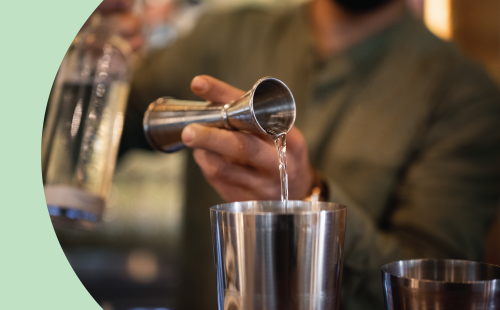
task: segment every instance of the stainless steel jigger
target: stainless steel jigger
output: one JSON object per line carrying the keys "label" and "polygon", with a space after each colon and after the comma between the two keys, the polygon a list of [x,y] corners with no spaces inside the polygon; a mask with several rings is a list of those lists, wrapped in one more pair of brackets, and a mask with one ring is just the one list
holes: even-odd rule
{"label": "stainless steel jigger", "polygon": [[145,114],[143,122],[144,132],[149,143],[154,149],[169,153],[176,151],[185,146],[180,139],[183,128],[192,123],[197,123],[207,126],[265,134],[274,139],[290,130],[294,124],[296,113],[295,103],[292,94],[286,85],[278,79],[270,77],[264,77],[256,82],[250,91],[237,100],[232,102],[211,104],[207,102],[177,100],[166,97],[160,98],[151,104]]}

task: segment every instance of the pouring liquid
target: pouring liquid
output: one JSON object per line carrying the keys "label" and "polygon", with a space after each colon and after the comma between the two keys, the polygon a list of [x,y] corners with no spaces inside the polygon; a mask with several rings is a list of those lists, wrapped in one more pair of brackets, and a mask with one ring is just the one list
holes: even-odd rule
{"label": "pouring liquid", "polygon": [[281,199],[284,204],[285,213],[287,211],[288,197],[288,176],[286,168],[286,134],[283,134],[274,140],[278,154],[279,164],[280,175],[281,191]]}

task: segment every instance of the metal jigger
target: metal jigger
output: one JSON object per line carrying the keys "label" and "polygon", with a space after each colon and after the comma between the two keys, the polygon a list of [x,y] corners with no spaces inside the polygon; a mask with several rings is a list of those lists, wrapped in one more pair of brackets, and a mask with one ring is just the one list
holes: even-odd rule
{"label": "metal jigger", "polygon": [[181,138],[182,129],[192,123],[198,123],[207,126],[265,134],[274,139],[290,130],[294,124],[296,113],[295,103],[292,94],[286,85],[279,80],[271,77],[266,77],[257,81],[250,91],[237,100],[227,103],[218,103],[212,104],[205,102],[178,100],[166,97],[160,98],[151,104],[145,114],[143,122],[144,130],[147,140],[154,149],[169,153],[174,152],[184,147]]}
{"label": "metal jigger", "polygon": [[467,310],[471,309],[478,310],[495,310],[500,309],[500,266],[470,261],[447,259],[417,259],[392,262],[382,266],[382,279],[386,310]]}

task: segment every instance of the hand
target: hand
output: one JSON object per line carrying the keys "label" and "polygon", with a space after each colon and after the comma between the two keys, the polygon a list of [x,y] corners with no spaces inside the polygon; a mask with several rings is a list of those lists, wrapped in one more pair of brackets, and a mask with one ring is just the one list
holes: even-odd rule
{"label": "hand", "polygon": [[116,14],[118,31],[123,38],[128,41],[130,46],[133,51],[138,51],[143,45],[143,41],[144,41],[142,33],[142,22],[141,18],[134,14],[130,12]]}
{"label": "hand", "polygon": [[[185,145],[194,149],[194,158],[208,181],[227,202],[251,200],[279,200],[281,195],[280,180],[277,151],[271,138],[242,132],[203,126],[196,124],[191,124],[185,128],[181,136]],[[287,167],[289,182],[289,199],[301,200],[310,194],[314,178],[314,173],[309,163],[307,148],[304,138],[298,129],[294,128],[287,134]],[[192,92],[206,100],[216,102],[226,102],[237,99],[242,96],[244,92],[214,78],[207,76],[196,76],[191,83]]]}
{"label": "hand", "polygon": [[[97,7],[96,12],[100,12],[104,16],[108,17],[112,16],[116,21],[118,31],[123,38],[128,41],[129,44],[133,51],[139,50],[143,45],[142,28],[142,21],[140,17],[132,13],[133,1],[131,0],[105,0]],[[90,21],[91,17],[87,20],[86,24]]]}

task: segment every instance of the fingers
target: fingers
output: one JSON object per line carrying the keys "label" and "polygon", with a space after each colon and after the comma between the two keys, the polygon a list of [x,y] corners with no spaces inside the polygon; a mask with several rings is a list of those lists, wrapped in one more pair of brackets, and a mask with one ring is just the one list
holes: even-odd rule
{"label": "fingers", "polygon": [[142,24],[141,19],[137,16],[131,13],[125,13],[117,15],[118,26],[120,34],[127,40],[129,44],[133,51],[137,51],[142,47],[143,43],[143,38],[141,30]]}
{"label": "fingers", "polygon": [[104,0],[97,8],[97,10],[103,13],[108,13],[125,12],[131,10],[133,4],[131,0]]}
{"label": "fingers", "polygon": [[138,35],[139,36],[134,36],[127,39],[128,42],[133,52],[134,51],[138,51],[143,45],[144,41],[142,36]]}
{"label": "fingers", "polygon": [[141,33],[142,22],[141,19],[137,16],[131,13],[125,13],[118,16],[117,17],[120,34],[126,37],[131,37]]}
{"label": "fingers", "polygon": [[[226,201],[259,200],[266,200],[279,199],[281,191],[279,179],[278,158],[274,142],[268,137],[259,137],[253,134],[204,126],[197,124],[192,124],[183,129],[182,140],[185,145],[194,149],[195,160],[202,170],[207,180]],[[302,199],[306,197],[312,187],[313,179],[313,171],[308,160],[307,146],[303,136],[298,129],[293,128],[287,135],[287,156],[289,179],[290,199]],[[207,100],[215,102],[228,102],[240,98],[244,92],[212,77],[203,75],[194,78],[191,84],[192,91],[197,95]]]}
{"label": "fingers", "polygon": [[279,180],[277,175],[276,178],[263,178],[261,173],[247,166],[243,166],[229,161],[219,154],[209,151],[201,149],[196,149],[193,154],[195,160],[200,167],[206,179],[216,188],[226,201],[258,199],[280,199],[280,193]]}
{"label": "fingers", "polygon": [[286,137],[287,149],[287,151],[308,160],[307,147],[307,145],[304,137],[302,133],[295,127],[293,127],[289,132]]}
{"label": "fingers", "polygon": [[[116,26],[119,33],[129,44],[133,51],[138,51],[143,45],[142,24],[142,20],[139,16],[132,13],[132,7],[133,3],[132,0],[104,0],[96,10],[112,20],[114,26]],[[85,23],[84,27],[88,26],[91,19],[90,17]]]}
{"label": "fingers", "polygon": [[208,150],[219,154],[241,164],[256,167],[262,170],[272,167],[277,167],[278,163],[275,147],[271,140],[266,141],[251,134],[240,132],[208,127],[197,124],[191,124],[184,129],[182,133],[182,139],[184,144],[189,147]]}
{"label": "fingers", "polygon": [[194,78],[191,83],[191,88],[194,93],[204,99],[215,102],[227,102],[235,100],[242,96],[245,92],[230,85],[212,77],[205,75],[201,75]]}
{"label": "fingers", "polygon": [[[203,126],[196,124],[191,124],[185,128],[182,134],[183,141],[187,146],[195,148],[194,153],[195,159],[209,182],[226,201],[258,200],[279,199],[280,195],[280,187],[278,163],[278,156],[273,142],[261,139],[251,134]],[[306,144],[300,131],[292,129],[289,133],[290,139],[287,143],[287,167],[289,179],[289,199],[303,199],[308,196],[314,182],[314,171],[309,163]]]}

